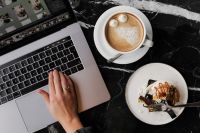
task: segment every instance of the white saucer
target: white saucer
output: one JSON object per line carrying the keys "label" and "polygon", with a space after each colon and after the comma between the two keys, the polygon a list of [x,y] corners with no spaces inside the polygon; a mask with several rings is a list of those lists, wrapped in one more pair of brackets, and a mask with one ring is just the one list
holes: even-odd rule
{"label": "white saucer", "polygon": [[[143,21],[145,25],[148,38],[151,40],[153,39],[153,34],[152,27],[148,19],[142,12],[137,9],[133,7],[125,6],[117,6],[110,9],[103,13],[97,21],[94,30],[94,41],[97,49],[102,56],[107,60],[116,55],[116,53],[112,53],[108,52],[108,51],[104,46],[102,39],[104,36],[102,26],[105,25],[106,21],[110,15],[111,15],[114,13],[121,12],[125,12],[130,11],[140,17]],[[148,52],[149,48],[150,47],[143,47],[134,52],[124,55],[115,60],[114,63],[121,64],[127,64],[135,62],[141,58]]]}
{"label": "white saucer", "polygon": [[177,70],[170,66],[165,64],[157,63],[152,63],[144,66],[140,68],[131,75],[133,76],[130,77],[126,86],[126,93],[125,91],[126,101],[128,106],[131,112],[140,120],[148,124],[155,125],[159,125],[166,124],[174,120],[175,119],[183,112],[184,108],[174,108],[173,110],[177,117],[173,119],[165,112],[149,112],[147,108],[143,107],[143,103],[138,103],[138,99],[140,95],[140,92],[146,88],[149,80],[150,79],[154,80],[167,81],[172,84],[178,89],[180,96],[180,102],[176,104],[183,104],[187,103],[188,95],[188,91],[186,83],[184,79],[180,73]]}

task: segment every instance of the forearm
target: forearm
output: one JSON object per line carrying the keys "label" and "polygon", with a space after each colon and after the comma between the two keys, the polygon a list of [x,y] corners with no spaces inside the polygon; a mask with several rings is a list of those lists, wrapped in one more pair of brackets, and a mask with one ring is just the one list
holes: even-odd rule
{"label": "forearm", "polygon": [[80,129],[84,127],[83,126],[79,118],[74,118],[74,119],[70,121],[66,121],[65,119],[61,121],[60,122],[64,129],[67,133],[76,133],[74,132]]}

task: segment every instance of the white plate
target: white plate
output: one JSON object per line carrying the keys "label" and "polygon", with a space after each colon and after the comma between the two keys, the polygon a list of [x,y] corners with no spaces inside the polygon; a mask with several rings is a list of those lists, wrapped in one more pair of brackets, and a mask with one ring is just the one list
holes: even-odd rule
{"label": "white plate", "polygon": [[[142,12],[137,9],[133,7],[125,6],[117,6],[110,9],[103,13],[97,21],[94,30],[94,39],[95,45],[100,54],[107,60],[116,55],[116,53],[111,53],[106,49],[104,44],[102,44],[103,42],[104,35],[102,27],[106,24],[106,20],[114,13],[123,12],[130,12],[130,11],[138,16],[140,16],[141,20],[143,21],[145,25],[148,38],[151,40],[153,39],[153,34],[152,27],[148,19]],[[115,60],[114,63],[121,64],[127,64],[135,62],[141,58],[148,52],[149,48],[150,47],[143,47],[132,53],[126,54]]]}
{"label": "white plate", "polygon": [[166,124],[174,120],[175,119],[183,112],[184,108],[177,108],[173,109],[177,117],[173,119],[165,112],[149,112],[147,108],[144,108],[142,103],[138,103],[138,99],[140,95],[141,91],[145,89],[149,80],[150,79],[154,80],[167,81],[175,86],[178,90],[180,94],[180,102],[176,104],[183,104],[187,103],[188,95],[188,91],[186,83],[184,79],[180,73],[177,70],[170,66],[165,64],[157,63],[152,63],[144,66],[140,68],[131,75],[133,76],[130,77],[126,86],[126,93],[125,91],[126,101],[128,106],[131,112],[140,120],[148,124],[155,125],[159,125]]}

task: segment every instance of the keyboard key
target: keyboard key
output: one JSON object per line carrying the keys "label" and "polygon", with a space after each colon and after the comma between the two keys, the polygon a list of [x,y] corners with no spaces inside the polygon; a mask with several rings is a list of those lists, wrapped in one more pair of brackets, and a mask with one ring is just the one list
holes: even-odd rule
{"label": "keyboard key", "polygon": [[40,60],[39,63],[40,67],[41,66],[45,65],[45,61],[44,60]]}
{"label": "keyboard key", "polygon": [[81,64],[80,63],[77,67],[77,68],[79,71],[84,69],[83,65]]}
{"label": "keyboard key", "polygon": [[31,78],[31,74],[29,73],[27,73],[24,75],[26,79],[27,79]]}
{"label": "keyboard key", "polygon": [[7,96],[7,100],[9,101],[13,100],[13,95],[11,94]]}
{"label": "keyboard key", "polygon": [[26,88],[21,90],[21,94],[24,95],[34,90],[31,89],[29,87],[28,89]]}
{"label": "keyboard key", "polygon": [[7,87],[11,87],[13,85],[12,81],[7,81],[9,82],[6,82]]}
{"label": "keyboard key", "polygon": [[30,79],[31,84],[35,84],[37,82],[35,77],[34,77]]}
{"label": "keyboard key", "polygon": [[67,66],[70,68],[79,64],[81,64],[81,63],[80,59],[76,59],[72,61],[67,63]]}
{"label": "keyboard key", "polygon": [[3,74],[5,75],[9,73],[9,69],[8,68],[4,68],[6,69],[3,69]]}
{"label": "keyboard key", "polygon": [[28,64],[32,64],[34,61],[32,57],[31,57],[27,59]]}
{"label": "keyboard key", "polygon": [[67,37],[63,39],[62,38],[62,42],[66,42],[71,40],[71,37],[69,36]]}
{"label": "keyboard key", "polygon": [[8,77],[11,79],[12,79],[16,76],[12,73],[11,73],[7,75],[9,76]]}
{"label": "keyboard key", "polygon": [[26,67],[24,66],[28,65],[28,62],[25,60],[21,61],[21,63],[22,67]]}
{"label": "keyboard key", "polygon": [[17,78],[19,75],[21,75],[21,72],[18,70],[17,69],[14,73]]}
{"label": "keyboard key", "polygon": [[75,51],[71,54],[73,54],[74,58],[78,58],[79,57],[77,52]]}
{"label": "keyboard key", "polygon": [[25,87],[23,83],[19,83],[18,86],[19,89],[21,89]]}
{"label": "keyboard key", "polygon": [[74,58],[72,54],[71,54],[67,56],[67,59],[70,61],[72,61]]}
{"label": "keyboard key", "polygon": [[16,69],[20,69],[22,67],[20,63],[16,63],[15,65]]}
{"label": "keyboard key", "polygon": [[27,72],[26,68],[23,68],[19,70],[22,72],[20,73],[25,74]]}
{"label": "keyboard key", "polygon": [[52,50],[53,53],[57,53],[58,51],[57,47],[53,47]]}
{"label": "keyboard key", "polygon": [[19,81],[22,82],[26,79],[25,78],[24,75],[20,75],[22,76],[19,76]]}
{"label": "keyboard key", "polygon": [[28,65],[27,68],[28,71],[32,71],[33,70],[33,66],[32,65]]}
{"label": "keyboard key", "polygon": [[27,88],[20,90],[21,94],[23,95],[33,91],[43,86],[48,84],[48,80],[47,79],[40,82],[39,83],[39,84],[27,87]]}
{"label": "keyboard key", "polygon": [[6,84],[4,83],[0,85],[0,90],[2,90],[6,89]]}
{"label": "keyboard key", "polygon": [[53,69],[55,67],[55,63],[53,62],[49,64],[50,69]]}
{"label": "keyboard key", "polygon": [[68,59],[66,57],[62,57],[64,58],[61,58],[62,63],[64,63],[68,62]]}
{"label": "keyboard key", "polygon": [[9,80],[9,79],[8,75],[6,75],[2,77],[3,81],[5,82]]}
{"label": "keyboard key", "polygon": [[43,70],[45,71],[49,71],[50,69],[48,65],[44,65],[46,66],[43,66]]}
{"label": "keyboard key", "polygon": [[33,58],[35,62],[41,59],[39,57],[38,55],[34,55]]}
{"label": "keyboard key", "polygon": [[61,71],[61,70],[60,66],[58,66],[55,68],[57,71]]}
{"label": "keyboard key", "polygon": [[57,55],[55,54],[51,56],[51,59],[54,61],[58,59]]}
{"label": "keyboard key", "polygon": [[41,52],[39,55],[41,59],[45,58],[46,56],[44,52]]}
{"label": "keyboard key", "polygon": [[74,73],[76,73],[78,71],[76,67],[72,67],[74,68],[71,68],[71,72]]}
{"label": "keyboard key", "polygon": [[64,55],[62,51],[58,52],[60,53],[57,53],[58,58],[62,58]]}
{"label": "keyboard key", "polygon": [[14,92],[18,90],[19,90],[18,86],[16,85],[12,87],[12,91]]}
{"label": "keyboard key", "polygon": [[18,84],[19,82],[20,81],[16,78],[15,78],[12,80],[13,84]]}
{"label": "keyboard key", "polygon": [[43,72],[43,70],[41,66],[40,68],[39,68],[36,70],[38,74],[44,73]]}
{"label": "keyboard key", "polygon": [[68,68],[66,64],[62,64],[64,65],[61,65],[61,70],[63,71],[67,69]]}
{"label": "keyboard key", "polygon": [[42,74],[43,78],[46,79],[48,78],[48,73],[46,72]]}
{"label": "keyboard key", "polygon": [[70,53],[69,49],[66,49],[63,51],[64,55],[69,55]]}
{"label": "keyboard key", "polygon": [[2,97],[4,98],[1,98],[1,104],[3,104],[7,102],[7,98],[6,97]]}
{"label": "keyboard key", "polygon": [[21,96],[20,92],[18,91],[14,93],[13,94],[14,98],[17,98]]}
{"label": "keyboard key", "polygon": [[2,97],[6,96],[6,91],[4,90],[2,91],[0,91],[0,97]]}
{"label": "keyboard key", "polygon": [[39,66],[39,63],[37,62],[33,63],[34,70],[35,68],[36,70]]}
{"label": "keyboard key", "polygon": [[76,52],[76,50],[74,46],[70,47],[69,49],[71,53]]}
{"label": "keyboard key", "polygon": [[71,71],[69,70],[65,70],[64,74],[65,73],[67,75],[71,75]]}
{"label": "keyboard key", "polygon": [[72,41],[67,41],[69,42],[64,43],[64,47],[67,48],[73,45]]}
{"label": "keyboard key", "polygon": [[36,78],[39,82],[40,81],[43,79],[41,75],[37,75],[39,76],[36,76]]}
{"label": "keyboard key", "polygon": [[47,50],[46,52],[45,50],[46,55],[48,56],[52,55],[52,51],[51,50]]}
{"label": "keyboard key", "polygon": [[31,85],[31,82],[29,80],[25,80],[27,81],[24,81],[24,85],[27,86]]}
{"label": "keyboard key", "polygon": [[9,67],[10,72],[14,72],[12,71],[16,70],[14,65],[13,65]]}
{"label": "keyboard key", "polygon": [[7,96],[8,95],[12,93],[12,90],[13,89],[10,88],[6,89]]}
{"label": "keyboard key", "polygon": [[58,66],[62,64],[60,60],[61,59],[59,59],[55,61],[56,66]]}
{"label": "keyboard key", "polygon": [[64,47],[61,43],[58,47],[58,50],[61,51],[65,48]]}
{"label": "keyboard key", "polygon": [[51,61],[51,59],[52,58],[49,57],[45,58],[45,62],[48,63],[52,62]]}
{"label": "keyboard key", "polygon": [[35,70],[31,71],[32,78],[33,77],[37,75],[37,74],[36,70]]}

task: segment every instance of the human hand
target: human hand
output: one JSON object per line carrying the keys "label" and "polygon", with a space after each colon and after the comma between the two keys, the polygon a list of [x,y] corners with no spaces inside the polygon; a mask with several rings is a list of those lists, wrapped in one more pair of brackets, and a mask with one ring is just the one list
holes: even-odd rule
{"label": "human hand", "polygon": [[72,133],[79,129],[83,127],[80,121],[78,116],[77,105],[76,92],[75,94],[74,86],[70,78],[62,73],[56,70],[49,72],[49,93],[43,90],[39,90],[39,95],[40,93],[43,97],[50,112],[55,119],[60,122],[63,127],[66,131],[68,133]]}

